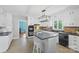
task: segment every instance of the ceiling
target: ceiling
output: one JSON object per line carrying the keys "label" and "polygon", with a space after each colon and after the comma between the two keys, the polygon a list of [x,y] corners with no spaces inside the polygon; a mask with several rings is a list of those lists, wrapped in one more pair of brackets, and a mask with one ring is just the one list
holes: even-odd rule
{"label": "ceiling", "polygon": [[11,13],[15,15],[24,16],[28,16],[37,17],[41,16],[42,13],[40,12],[44,9],[46,9],[46,13],[49,15],[50,15],[63,9],[67,8],[69,5],[0,5],[0,8],[2,8],[6,11]]}

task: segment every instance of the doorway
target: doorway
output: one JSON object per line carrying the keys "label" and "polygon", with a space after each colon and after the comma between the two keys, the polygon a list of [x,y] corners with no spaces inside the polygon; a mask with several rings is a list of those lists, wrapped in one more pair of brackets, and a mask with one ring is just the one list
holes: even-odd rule
{"label": "doorway", "polygon": [[24,34],[27,35],[28,31],[28,25],[27,20],[23,19],[20,19],[19,22],[19,31],[20,37],[24,35]]}

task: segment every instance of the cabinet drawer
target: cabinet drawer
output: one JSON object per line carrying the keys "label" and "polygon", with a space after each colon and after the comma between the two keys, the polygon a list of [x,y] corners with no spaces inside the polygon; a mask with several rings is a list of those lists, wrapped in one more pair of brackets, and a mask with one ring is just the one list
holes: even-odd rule
{"label": "cabinet drawer", "polygon": [[78,39],[79,41],[79,36],[69,35],[69,38],[72,39]]}
{"label": "cabinet drawer", "polygon": [[69,40],[69,45],[73,45],[77,43],[77,41],[75,40]]}
{"label": "cabinet drawer", "polygon": [[74,49],[74,46],[73,45],[69,45],[69,48]]}
{"label": "cabinet drawer", "polygon": [[77,42],[69,42],[69,45],[75,46],[79,47],[79,43]]}
{"label": "cabinet drawer", "polygon": [[79,51],[79,48],[76,46],[72,45],[68,47],[76,51]]}
{"label": "cabinet drawer", "polygon": [[74,42],[79,42],[79,39],[77,38],[78,39],[74,38],[72,39],[70,38],[69,37],[69,41]]}
{"label": "cabinet drawer", "polygon": [[69,44],[74,43],[75,43],[79,44],[79,37],[77,36],[69,35]]}
{"label": "cabinet drawer", "polygon": [[79,44],[79,39],[74,39],[71,41],[76,42],[78,42]]}
{"label": "cabinet drawer", "polygon": [[69,42],[70,46],[71,44],[79,46],[79,42],[77,41],[73,41],[75,40]]}
{"label": "cabinet drawer", "polygon": [[73,48],[75,51],[79,51],[79,47],[75,46],[73,46]]}

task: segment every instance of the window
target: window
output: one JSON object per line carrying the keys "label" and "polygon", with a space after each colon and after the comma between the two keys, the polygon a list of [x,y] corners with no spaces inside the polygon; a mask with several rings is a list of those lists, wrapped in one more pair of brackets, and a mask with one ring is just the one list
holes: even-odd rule
{"label": "window", "polygon": [[55,20],[54,23],[54,29],[62,30],[64,28],[63,25],[63,21],[61,20]]}
{"label": "window", "polygon": [[62,29],[62,21],[60,19],[58,22],[58,29]]}
{"label": "window", "polygon": [[57,21],[54,21],[54,28],[57,29]]}

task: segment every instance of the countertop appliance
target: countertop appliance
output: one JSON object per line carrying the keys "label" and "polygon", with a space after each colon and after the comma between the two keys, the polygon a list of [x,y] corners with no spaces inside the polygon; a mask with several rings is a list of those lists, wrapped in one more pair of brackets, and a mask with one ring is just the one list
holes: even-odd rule
{"label": "countertop appliance", "polygon": [[68,40],[69,42],[68,38],[69,40],[68,34],[63,32],[64,33],[59,33],[59,44],[65,47],[68,47]]}

